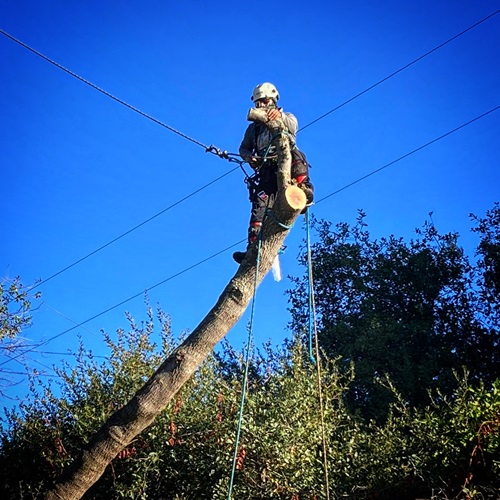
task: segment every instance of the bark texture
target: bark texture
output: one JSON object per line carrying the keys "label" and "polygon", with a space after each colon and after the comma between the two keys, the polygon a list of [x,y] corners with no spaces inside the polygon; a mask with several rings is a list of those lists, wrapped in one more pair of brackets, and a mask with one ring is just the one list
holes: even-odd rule
{"label": "bark texture", "polygon": [[[256,266],[257,247],[255,243],[249,250],[243,262],[220,296],[216,304],[191,334],[162,364],[156,372],[125,406],[112,415],[91,439],[76,461],[65,471],[57,484],[46,495],[47,500],[70,500],[80,499],[91,486],[100,478],[108,464],[139,434],[149,426],[195,371],[241,317],[253,296]],[[278,183],[278,194],[272,210],[272,216],[266,217],[262,229],[259,272],[258,279],[259,284],[270,269],[273,261],[280,249],[288,230],[282,226],[291,226],[299,213],[288,206],[284,195],[286,187],[290,185],[291,158],[289,141],[286,134],[282,133],[275,139],[279,158]],[[280,119],[267,124],[274,134],[281,131],[283,126]]]}

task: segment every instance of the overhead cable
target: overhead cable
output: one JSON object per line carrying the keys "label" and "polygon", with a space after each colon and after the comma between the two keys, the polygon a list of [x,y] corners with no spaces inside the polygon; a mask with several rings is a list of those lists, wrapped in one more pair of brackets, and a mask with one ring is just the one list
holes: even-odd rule
{"label": "overhead cable", "polygon": [[243,239],[223,249],[200,261],[182,270],[152,286],[126,299],[91,317],[60,333],[55,335],[31,348],[26,350],[15,356],[10,357],[10,359],[0,364],[1,367],[8,362],[16,360],[27,353],[31,352],[70,332],[107,313],[142,295],[146,292],[148,292],[173,279],[189,271],[225,252],[246,241],[246,239]]}
{"label": "overhead cable", "polygon": [[38,287],[80,263],[93,255],[109,246],[129,234],[178,205],[225,177],[239,168],[240,167],[235,167],[204,185],[157,213],[128,230],[91,252],[77,260],[71,264],[58,271],[47,278],[40,281],[32,286],[29,290],[32,290]]}
{"label": "overhead cable", "polygon": [[[7,363],[10,361],[15,361],[20,364],[26,369],[26,365],[21,361],[18,358],[26,356],[24,355],[32,350],[30,349],[31,350],[26,350],[22,352],[22,353],[18,355],[14,355],[14,352],[12,356],[8,353],[3,355],[5,355],[9,359],[3,363],[2,364],[2,365]],[[28,357],[28,360],[30,360],[34,362],[51,371],[54,371],[54,368],[52,368],[46,365],[40,361],[32,357]]]}
{"label": "overhead cable", "polygon": [[[207,151],[215,154],[220,157],[234,161],[231,157],[239,155],[232,153],[228,153],[212,146],[208,146],[192,138],[146,113],[82,77],[35,49],[0,28],[0,33],[48,62],[58,68],[106,96],[121,104],[144,117],[180,136],[202,147]],[[301,131],[336,111],[399,73],[468,32],[499,13],[499,9],[427,52],[417,58],[349,99],[306,125],[298,130]]]}
{"label": "overhead cable", "polygon": [[453,41],[484,22],[499,13],[500,9],[499,9],[456,35],[415,59],[409,63],[370,86],[347,100],[299,129],[300,132],[329,115],[378,86],[421,60]]}
{"label": "overhead cable", "polygon": [[117,97],[67,68],[3,30],[0,27],[0,34],[2,34],[16,43],[25,48],[46,61],[99,92],[122,105],[144,117],[176,134],[185,139],[195,144],[204,148],[206,152],[210,152],[222,158],[238,162],[240,161],[232,157],[239,155],[222,151],[212,145],[208,146],[170,126],[154,117],[144,112],[136,107]]}
{"label": "overhead cable", "polygon": [[[475,122],[500,109],[500,106],[496,106],[488,111],[447,132],[390,162],[376,169],[352,182],[337,190],[318,200],[315,204],[318,204],[348,188],[393,165],[433,144]],[[40,343],[36,346],[4,362],[0,364],[2,366],[7,363],[20,357],[24,354],[32,351],[91,321],[101,316],[142,295],[144,291],[134,295],[123,301],[60,333]],[[145,290],[149,291],[202,264],[240,244],[246,241],[246,239],[239,241],[192,265]]]}
{"label": "overhead cable", "polygon": [[350,187],[385,169],[423,149],[465,127],[498,110],[500,106],[497,106],[478,116],[440,136],[422,145],[411,151],[388,163],[374,170],[350,183],[320,199],[315,202],[315,205],[341,192]]}
{"label": "overhead cable", "polygon": [[[44,355],[48,355],[69,356],[76,357],[80,355],[80,352],[64,352],[44,351],[40,351],[35,349],[31,352]],[[108,356],[98,355],[93,354],[91,351],[85,351],[84,350],[83,355],[88,357],[97,358],[108,359]]]}
{"label": "overhead cable", "polygon": [[[1,374],[10,375],[24,375],[22,376],[30,375],[32,374],[37,376],[38,377],[42,376],[49,377],[55,377],[62,378],[62,376],[57,374],[50,374],[38,372],[38,370],[34,369],[33,368],[31,373],[27,371],[25,372],[20,372],[8,370],[2,370]],[[15,399],[13,398],[8,398],[11,399]]]}
{"label": "overhead cable", "polygon": [[[231,161],[238,161],[232,156],[238,156],[233,153],[228,153],[212,146],[207,146],[197,141],[143,112],[137,108],[116,97],[89,81],[70,70],[19,40],[0,28],[0,33],[67,73],[119,103],[160,125],[200,146],[204,147],[206,151],[211,152],[220,157],[228,159]],[[298,130],[303,130],[338,110],[419,61],[476,27],[500,12],[500,9],[491,14],[462,31],[384,78],[304,126]],[[192,196],[236,170],[236,168],[229,171],[172,205],[142,222],[88,254],[50,276],[34,285],[31,290],[45,283],[73,267],[154,219]],[[360,182],[361,178],[353,183]],[[341,189],[346,189],[347,186]]]}

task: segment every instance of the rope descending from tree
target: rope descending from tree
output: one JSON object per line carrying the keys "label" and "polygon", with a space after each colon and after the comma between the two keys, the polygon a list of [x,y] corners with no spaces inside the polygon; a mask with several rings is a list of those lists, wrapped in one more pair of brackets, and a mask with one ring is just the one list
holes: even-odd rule
{"label": "rope descending from tree", "polygon": [[[307,261],[308,277],[309,303],[309,356],[311,361],[316,367],[318,390],[318,400],[321,423],[321,428],[323,455],[323,460],[325,484],[325,491],[326,499],[330,500],[328,465],[327,443],[324,416],[324,407],[322,391],[321,376],[321,362],[319,352],[319,348],[317,332],[317,325],[315,305],[314,288],[312,264],[312,257],[310,239],[310,234],[309,211],[307,210],[305,214],[306,226]],[[315,346],[315,357],[313,354],[313,338]]]}
{"label": "rope descending from tree", "polygon": [[[326,499],[330,500],[328,471],[326,435],[324,419],[324,409],[321,385],[321,373],[318,342],[317,341],[316,315],[315,310],[313,278],[308,210],[305,212],[307,241],[308,278],[309,298],[309,356],[312,363],[316,365],[321,423],[323,453],[325,477],[325,487]],[[261,230],[257,239],[257,253],[254,286],[249,324],[248,333],[242,391],[240,404],[231,472],[227,500],[232,500],[234,481],[238,460],[239,445],[243,420],[243,415],[247,389],[250,359],[250,354],[253,335],[253,329],[255,310],[256,295],[258,283],[258,274],[260,262],[260,257],[262,234]],[[279,221],[268,206],[265,213],[265,217],[269,216],[279,225],[283,228],[289,230],[293,226],[288,226]],[[270,149],[270,144],[262,157],[265,161]],[[316,359],[313,354],[313,338],[315,339],[316,355]],[[252,181],[254,176],[250,177],[246,174],[246,182]],[[225,152],[216,151],[215,153],[222,157]],[[246,173],[243,168],[242,163],[240,163],[240,168]]]}
{"label": "rope descending from tree", "polygon": [[[245,367],[243,379],[243,384],[239,412],[232,466],[227,500],[232,500],[232,494],[235,474],[238,458],[238,451],[243,419],[244,406],[248,382],[249,365],[251,346],[253,335],[253,327],[255,311],[255,306],[258,283],[258,275],[260,263],[260,258],[262,235],[262,230],[258,233],[257,244],[257,251],[254,286],[248,332],[247,345],[245,359]],[[269,152],[272,142],[271,140],[262,158],[265,160]],[[267,216],[269,208],[269,203],[270,199],[267,200],[268,206],[266,210],[265,216]],[[246,181],[251,182],[253,177],[246,176]],[[241,169],[246,173],[241,163],[240,164]],[[273,140],[277,137],[273,137]]]}
{"label": "rope descending from tree", "polygon": [[306,228],[307,261],[308,288],[309,322],[309,334],[308,338],[309,342],[309,356],[312,363],[315,364],[317,360],[313,354],[313,340],[316,321],[315,315],[314,298],[313,278],[312,267],[312,261],[310,236],[309,212],[307,209],[305,214]]}
{"label": "rope descending from tree", "polygon": [[[308,278],[309,300],[309,353],[310,361],[315,365],[317,377],[319,410],[321,421],[321,429],[323,456],[325,499],[330,500],[326,431],[324,417],[324,406],[321,379],[321,366],[317,333],[317,326],[315,306],[314,289],[312,266],[312,257],[310,239],[310,227],[308,210],[305,214],[306,224],[307,258]],[[257,242],[258,242],[253,296],[252,301],[245,358],[245,366],[243,380],[241,399],[240,404],[231,472],[227,500],[232,500],[234,481],[238,460],[240,439],[243,420],[244,407],[247,391],[251,349],[253,334],[253,328],[255,313],[256,294],[258,281],[258,273],[260,262],[261,240],[262,233],[260,231]],[[315,346],[315,357],[313,353],[313,338]],[[266,215],[272,214],[268,208]]]}
{"label": "rope descending from tree", "polygon": [[251,347],[253,335],[253,327],[255,311],[256,294],[258,285],[258,275],[260,263],[261,237],[262,231],[258,235],[258,242],[256,264],[255,276],[250,318],[248,330],[247,346],[245,360],[245,367],[243,379],[243,383],[237,428],[230,481],[227,500],[231,500],[235,474],[238,457],[238,451],[243,419],[244,404],[245,402],[248,380]]}

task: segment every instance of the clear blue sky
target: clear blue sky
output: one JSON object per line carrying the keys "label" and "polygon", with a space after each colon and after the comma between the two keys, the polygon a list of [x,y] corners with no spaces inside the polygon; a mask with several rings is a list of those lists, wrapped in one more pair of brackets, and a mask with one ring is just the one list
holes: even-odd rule
{"label": "clear blue sky", "polygon": [[[236,152],[244,132],[251,91],[256,84],[269,80],[279,87],[283,109],[295,113],[302,127],[499,9],[499,1],[425,0],[418,2],[351,0],[301,2],[294,8],[290,2],[162,1],[69,3],[61,0],[1,2],[0,28],[113,95],[204,144]],[[1,218],[0,276],[20,276],[26,285],[49,277],[235,167],[110,99],[0,34],[0,120]],[[310,160],[318,200],[499,105],[500,18],[498,14],[299,133],[298,142]],[[43,295],[31,328],[23,333],[29,343],[47,340],[245,238],[250,207],[241,171],[236,171],[38,288]],[[314,215],[335,222],[354,222],[358,209],[366,210],[370,230],[377,237],[392,234],[410,238],[431,212],[439,232],[458,231],[467,251],[472,252],[476,243],[468,216],[470,212],[482,216],[500,197],[499,149],[500,111],[495,112],[314,206]],[[171,314],[174,331],[193,330],[213,305],[236,269],[230,250],[150,291],[150,301]],[[63,353],[76,349],[79,334],[96,355],[106,354],[100,332],[126,328],[125,310],[139,322],[145,319],[145,305],[141,296],[43,346],[40,351]],[[291,285],[288,278],[277,284],[268,276],[257,293],[255,336],[258,345],[270,338],[276,345],[284,340],[289,315],[284,291]],[[283,276],[303,274],[296,261],[304,231],[299,222],[286,240],[287,250],[281,258]],[[34,351],[27,356],[29,367],[47,372],[65,356]],[[247,314],[227,337],[239,349],[246,338]],[[6,395],[15,397],[27,390],[21,375]],[[24,371],[15,360],[1,369]]]}

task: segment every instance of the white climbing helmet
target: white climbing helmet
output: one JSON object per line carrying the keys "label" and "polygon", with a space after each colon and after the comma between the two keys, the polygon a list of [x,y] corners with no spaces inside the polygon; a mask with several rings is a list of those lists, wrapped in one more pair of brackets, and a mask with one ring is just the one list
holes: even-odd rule
{"label": "white climbing helmet", "polygon": [[251,99],[254,102],[260,99],[267,99],[272,98],[276,103],[279,99],[279,94],[277,89],[272,83],[266,82],[256,86],[253,91]]}

